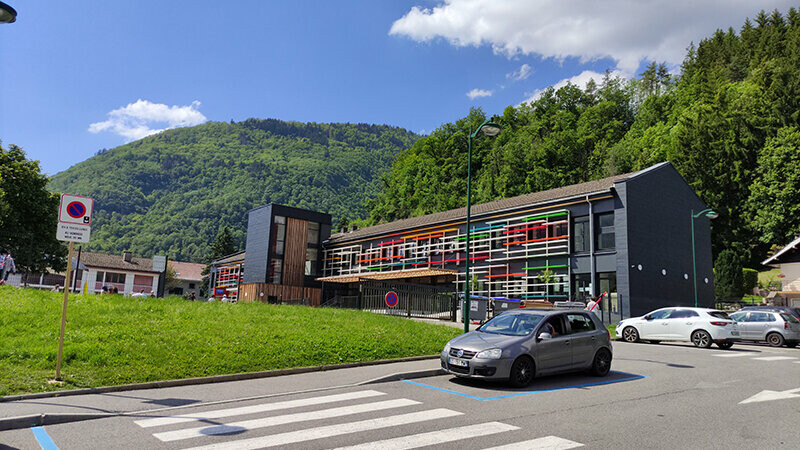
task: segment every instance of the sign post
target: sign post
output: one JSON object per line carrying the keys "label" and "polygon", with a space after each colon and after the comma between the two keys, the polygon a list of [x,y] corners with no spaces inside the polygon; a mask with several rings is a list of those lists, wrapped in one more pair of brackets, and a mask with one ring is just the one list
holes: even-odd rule
{"label": "sign post", "polygon": [[66,194],[62,194],[59,210],[59,219],[57,233],[57,240],[69,242],[68,249],[67,270],[65,279],[58,350],[55,381],[61,381],[60,372],[62,363],[63,347],[69,291],[72,285],[71,281],[72,261],[74,242],[88,243],[90,235],[93,204],[93,199],[86,197]]}

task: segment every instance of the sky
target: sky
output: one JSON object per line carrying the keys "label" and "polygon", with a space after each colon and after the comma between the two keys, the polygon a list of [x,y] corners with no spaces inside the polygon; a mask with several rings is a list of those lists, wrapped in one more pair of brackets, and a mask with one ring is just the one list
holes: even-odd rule
{"label": "sky", "polygon": [[18,11],[17,23],[0,24],[0,139],[5,147],[16,143],[51,176],[107,148],[111,148],[168,128],[197,125],[209,121],[241,121],[251,117],[308,122],[339,122],[388,124],[424,134],[467,115],[471,107],[480,107],[487,115],[500,114],[507,106],[529,101],[549,85],[583,84],[608,70],[622,77],[636,76],[649,61],[664,62],[676,72],[690,42],[698,42],[718,28],[739,30],[747,17],[754,17],[760,9],[786,11],[796,2],[788,0],[604,0],[434,0],[205,1],[4,0]]}

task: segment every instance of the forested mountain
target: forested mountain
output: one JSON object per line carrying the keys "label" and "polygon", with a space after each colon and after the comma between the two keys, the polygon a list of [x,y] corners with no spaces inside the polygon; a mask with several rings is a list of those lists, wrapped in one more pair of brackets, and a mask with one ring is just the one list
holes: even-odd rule
{"label": "forested mountain", "polygon": [[246,214],[249,209],[272,202],[327,212],[338,218],[365,216],[364,201],[375,196],[380,188],[379,176],[385,172],[402,149],[409,147],[419,136],[404,129],[382,125],[297,123],[270,119],[250,119],[237,123],[211,122],[193,127],[170,130],[103,152],[52,177],[48,186],[52,191],[86,195],[96,199],[91,243],[86,247],[96,251],[118,252],[130,250],[139,255],[167,254],[172,260],[203,261],[210,245],[222,227],[229,226],[236,242],[242,247],[246,230]]}
{"label": "forested mountain", "polygon": [[[712,222],[714,255],[730,247],[750,266],[762,259],[771,245],[784,245],[800,227],[800,13],[793,8],[785,15],[761,12],[753,21],[747,20],[739,32],[719,30],[696,46],[690,45],[680,71],[672,76],[664,66],[653,63],[634,80],[606,77],[582,89],[569,85],[557,90],[549,89],[533,102],[506,108],[502,115],[492,118],[505,128],[497,138],[476,138],[473,143],[473,197],[478,203],[637,170],[665,160],[671,161],[704,201],[721,215]],[[486,118],[482,111],[474,110],[464,119],[443,125],[402,153],[384,178],[385,189],[371,203],[367,225],[465,206],[467,136]]]}

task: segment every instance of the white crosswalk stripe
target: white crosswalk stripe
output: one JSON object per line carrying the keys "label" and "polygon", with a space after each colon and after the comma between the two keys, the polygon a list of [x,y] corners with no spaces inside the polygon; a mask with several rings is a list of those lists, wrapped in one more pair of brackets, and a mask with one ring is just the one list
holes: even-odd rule
{"label": "white crosswalk stripe", "polygon": [[262,404],[243,407],[231,408],[200,413],[188,414],[179,416],[163,417],[139,420],[134,423],[144,428],[196,421],[209,420],[240,415],[282,410],[286,409],[352,400],[368,398],[385,395],[384,393],[372,390],[367,390],[341,394]]}
{"label": "white crosswalk stripe", "polygon": [[784,356],[771,356],[769,357],[762,357],[752,358],[753,360],[766,361],[775,361],[788,360],[792,360],[797,359],[796,357]]}
{"label": "white crosswalk stripe", "polygon": [[255,449],[286,445],[319,439],[386,428],[462,415],[460,412],[440,408],[436,409],[346,423],[299,430],[264,436],[196,447],[190,450],[240,450]]}
{"label": "white crosswalk stripe", "polygon": [[747,353],[722,353],[718,354],[714,354],[712,355],[716,357],[729,358],[742,357],[747,356],[751,356],[751,354]]}
{"label": "white crosswalk stripe", "polygon": [[420,402],[407,399],[400,399],[327,409],[316,411],[283,415],[244,421],[228,423],[215,426],[198,427],[154,434],[155,437],[165,442],[210,435],[228,434],[279,425],[339,417],[343,416],[384,410],[420,404]]}
{"label": "white crosswalk stripe", "polygon": [[489,422],[480,424],[460,427],[418,434],[379,441],[365,443],[357,445],[339,448],[335,450],[354,450],[358,449],[363,450],[398,450],[411,449],[454,441],[464,439],[470,439],[519,429],[519,427],[498,422]]}
{"label": "white crosswalk stripe", "polygon": [[494,447],[485,450],[565,450],[585,446],[582,444],[555,436],[546,437]]}

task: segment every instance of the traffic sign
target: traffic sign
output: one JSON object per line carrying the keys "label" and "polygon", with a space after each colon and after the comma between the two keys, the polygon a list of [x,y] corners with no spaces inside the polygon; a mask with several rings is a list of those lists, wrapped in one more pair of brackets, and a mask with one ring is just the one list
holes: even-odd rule
{"label": "traffic sign", "polygon": [[393,291],[389,291],[385,296],[385,302],[388,307],[393,307],[397,306],[399,299],[397,293]]}
{"label": "traffic sign", "polygon": [[81,225],[59,222],[57,228],[57,239],[61,241],[84,243],[88,243],[90,238],[91,227],[87,225]]}
{"label": "traffic sign", "polygon": [[93,198],[67,194],[62,194],[61,197],[59,212],[59,222],[72,224],[91,226],[93,202]]}

